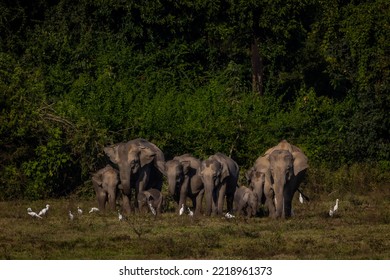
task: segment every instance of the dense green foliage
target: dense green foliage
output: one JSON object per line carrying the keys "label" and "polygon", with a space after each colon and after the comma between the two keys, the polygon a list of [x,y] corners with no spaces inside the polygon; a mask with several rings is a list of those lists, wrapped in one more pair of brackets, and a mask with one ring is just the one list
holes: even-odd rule
{"label": "dense green foliage", "polygon": [[[102,148],[106,145],[139,137],[145,138],[160,146],[167,158],[188,152],[202,158],[219,151],[232,156],[244,170],[264,151],[283,138],[302,148],[308,155],[312,166],[334,170],[364,163],[377,167],[379,171],[388,174],[390,166],[389,124],[390,4],[386,0],[367,1],[325,1],[319,0],[183,1],[163,0],[159,1],[91,0],[23,1],[25,0],[0,2],[0,165],[0,199],[21,197],[36,198],[68,194],[89,178],[89,173],[105,164]],[[251,44],[254,37],[257,41],[263,64],[264,88],[262,96],[251,91]],[[389,176],[381,175],[385,181]]]}

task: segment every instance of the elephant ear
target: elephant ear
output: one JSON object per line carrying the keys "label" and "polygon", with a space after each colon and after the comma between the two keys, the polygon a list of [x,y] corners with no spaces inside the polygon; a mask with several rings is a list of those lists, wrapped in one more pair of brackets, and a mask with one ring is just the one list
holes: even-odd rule
{"label": "elephant ear", "polygon": [[294,175],[296,176],[301,172],[309,167],[308,162],[308,158],[301,152],[293,152],[293,157],[294,161],[293,163]]}
{"label": "elephant ear", "polygon": [[147,201],[153,200],[153,198],[152,194],[148,191],[145,191],[143,192],[147,199]]}
{"label": "elephant ear", "polygon": [[152,149],[148,147],[143,145],[139,145],[138,148],[141,167],[146,165],[152,162],[154,159],[156,155],[156,154]]}
{"label": "elephant ear", "polygon": [[250,193],[251,192],[246,191],[243,196],[242,199],[243,202],[247,203],[249,201]]}
{"label": "elephant ear", "polygon": [[221,167],[220,169],[221,177],[221,181],[222,181],[230,175],[230,172],[228,168],[227,164],[223,163],[220,163]]}
{"label": "elephant ear", "polygon": [[96,185],[97,185],[101,187],[102,187],[102,174],[98,172],[97,171],[94,175],[93,173],[92,180]]}
{"label": "elephant ear", "polygon": [[163,174],[166,175],[165,170],[165,158],[163,152],[154,144],[146,140],[142,139],[140,139],[140,145],[149,149],[147,152],[148,152],[151,157],[152,158],[144,158],[143,160],[141,155],[141,163],[143,167],[142,161],[149,163],[152,161],[157,169]]}
{"label": "elephant ear", "polygon": [[104,150],[105,153],[110,159],[113,163],[118,164],[120,160],[119,157],[119,150],[118,152],[119,146],[121,144],[117,144],[107,147],[105,147]]}

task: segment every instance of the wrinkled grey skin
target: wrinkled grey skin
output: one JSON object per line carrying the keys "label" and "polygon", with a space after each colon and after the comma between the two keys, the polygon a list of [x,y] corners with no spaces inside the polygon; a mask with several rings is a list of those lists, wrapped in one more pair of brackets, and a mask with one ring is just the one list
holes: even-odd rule
{"label": "wrinkled grey skin", "polygon": [[272,187],[275,193],[274,198],[275,212],[271,214],[276,218],[283,217],[287,218],[291,216],[292,204],[292,199],[300,184],[303,180],[306,174],[306,171],[308,167],[308,160],[307,158],[300,149],[288,143],[288,142],[284,140],[274,149],[270,149],[269,154],[265,155],[269,158],[272,183]]}
{"label": "wrinkled grey skin", "polygon": [[152,143],[144,139],[138,138],[125,143],[120,143],[104,148],[104,151],[113,163],[118,164],[121,184],[118,186],[122,193],[123,203],[123,208],[126,213],[130,213],[133,208],[131,202],[132,190],[135,190],[135,197],[137,197],[139,191],[143,191],[153,187],[159,190],[161,190],[163,180],[164,166],[165,164],[164,155],[158,147]]}
{"label": "wrinkled grey skin", "polygon": [[234,195],[234,199],[235,211],[236,215],[242,215],[244,214],[249,218],[253,216],[256,216],[258,204],[258,197],[256,193],[252,191],[253,190],[244,186],[242,186],[236,190]]}
{"label": "wrinkled grey skin", "polygon": [[212,213],[218,215],[222,215],[224,199],[226,194],[227,208],[228,212],[232,211],[233,205],[234,194],[237,187],[237,182],[239,174],[239,167],[235,161],[223,154],[218,153],[201,162],[203,163],[198,171],[202,179],[205,189],[206,209],[205,214],[209,216]]}
{"label": "wrinkled grey skin", "polygon": [[108,165],[102,169],[98,170],[97,172],[92,175],[92,181],[95,192],[97,197],[98,205],[100,211],[104,211],[107,201],[109,206],[110,210],[115,210],[116,203],[116,199],[117,187],[119,183],[119,172],[115,169],[109,165]]}
{"label": "wrinkled grey skin", "polygon": [[260,156],[256,161],[253,166],[246,174],[246,178],[248,182],[249,186],[258,197],[258,203],[257,210],[262,203],[264,203],[269,212],[270,216],[274,215],[275,211],[275,207],[273,201],[274,196],[274,192],[272,188],[270,167],[270,163],[267,157]]}
{"label": "wrinkled grey skin", "polygon": [[177,213],[183,204],[186,206],[186,200],[188,196],[192,201],[192,205],[195,210],[195,215],[200,214],[204,192],[204,188],[202,180],[200,176],[197,172],[201,165],[201,161],[192,156],[188,154],[183,155],[174,157],[174,159],[166,162],[165,169],[166,174],[169,187],[168,188],[169,192],[173,197],[177,204]]}
{"label": "wrinkled grey skin", "polygon": [[148,204],[151,203],[152,206],[155,210],[157,215],[161,214],[162,205],[163,201],[163,197],[159,189],[157,189],[152,188],[147,190],[139,192],[137,197],[139,210],[140,213],[146,213],[151,211]]}

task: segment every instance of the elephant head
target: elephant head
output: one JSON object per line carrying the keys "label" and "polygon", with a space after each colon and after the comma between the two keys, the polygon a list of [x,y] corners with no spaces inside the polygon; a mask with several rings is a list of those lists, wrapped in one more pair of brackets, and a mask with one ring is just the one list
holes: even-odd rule
{"label": "elephant head", "polygon": [[101,169],[92,175],[92,181],[95,191],[98,203],[98,206],[101,211],[105,210],[105,205],[108,200],[110,210],[115,210],[116,197],[116,193],[119,180],[118,171],[109,165],[108,164],[105,168]]}
{"label": "elephant head", "polygon": [[264,193],[264,189],[266,182],[269,186],[270,182],[270,165],[269,160],[265,157],[259,157],[256,161],[254,165],[246,174],[246,178],[250,187],[251,187],[258,196],[260,199],[263,195]]}
{"label": "elephant head", "polygon": [[220,153],[217,153],[202,162],[199,172],[204,185],[206,200],[206,215],[214,214],[222,214],[223,202],[225,195],[227,196],[228,211],[232,210],[233,198],[237,183],[239,170],[236,162],[230,158]]}
{"label": "elephant head", "polygon": [[291,217],[291,208],[292,198],[302,180],[308,165],[306,156],[302,152],[298,151],[291,153],[287,150],[274,150],[269,154],[270,168],[273,184],[273,189],[275,193],[274,199],[274,203],[276,210],[275,217]]}
{"label": "elephant head", "polygon": [[183,184],[186,185],[188,184],[188,176],[186,177],[188,174],[190,167],[190,162],[188,161],[181,161],[177,159],[172,159],[174,160],[167,161],[165,165],[165,172],[167,177],[168,187],[169,192],[173,197],[176,202],[179,202],[181,188],[182,188]]}
{"label": "elephant head", "polygon": [[165,162],[163,153],[157,146],[143,139],[136,139],[125,143],[120,143],[104,148],[104,151],[113,163],[117,164],[119,168],[119,172],[121,183],[119,187],[122,191],[124,195],[124,206],[126,211],[130,212],[130,203],[131,189],[135,187],[136,193],[147,188],[149,181],[153,181],[154,184],[158,184],[161,189],[162,177],[156,181],[154,177],[157,177],[152,173],[156,171],[160,172],[160,174],[165,172],[164,169]]}

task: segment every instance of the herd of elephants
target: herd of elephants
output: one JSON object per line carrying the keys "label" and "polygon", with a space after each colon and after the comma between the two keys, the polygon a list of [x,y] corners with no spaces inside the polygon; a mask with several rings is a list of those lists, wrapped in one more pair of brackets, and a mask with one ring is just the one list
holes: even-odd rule
{"label": "herd of elephants", "polygon": [[[161,193],[164,175],[167,179],[169,193],[177,204],[177,211],[181,213],[186,206],[187,197],[191,200],[195,215],[222,215],[225,197],[226,199],[228,213],[234,213],[238,215],[255,216],[261,204],[264,204],[268,211],[270,217],[279,218],[287,218],[291,216],[292,210],[292,199],[304,177],[308,166],[308,159],[300,149],[284,140],[268,150],[256,160],[253,166],[246,172],[247,186],[238,186],[239,166],[233,159],[221,153],[217,153],[202,161],[188,154],[177,156],[166,162],[163,153],[155,144],[140,138],[103,148],[105,153],[116,167],[108,165],[91,176],[100,211],[106,210],[106,203],[111,210],[116,210],[116,199],[121,196],[122,212],[131,213],[137,208],[141,212],[151,211],[157,214],[161,213],[163,197]],[[205,209],[201,208],[205,197]]]}

